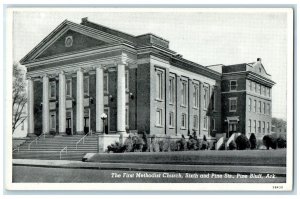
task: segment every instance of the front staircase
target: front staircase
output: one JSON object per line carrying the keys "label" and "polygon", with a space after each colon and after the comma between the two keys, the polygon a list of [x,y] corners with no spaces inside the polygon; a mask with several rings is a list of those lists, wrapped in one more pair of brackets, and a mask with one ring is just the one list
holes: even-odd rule
{"label": "front staircase", "polygon": [[[40,136],[37,140],[31,139],[27,141],[13,151],[13,159],[34,159],[55,160],[82,160],[82,157],[87,153],[96,153],[98,150],[98,135],[91,135],[85,136],[83,141],[83,135],[74,135],[72,136],[62,136],[46,137]],[[77,148],[75,147],[77,142]],[[78,143],[79,139],[81,141]]]}

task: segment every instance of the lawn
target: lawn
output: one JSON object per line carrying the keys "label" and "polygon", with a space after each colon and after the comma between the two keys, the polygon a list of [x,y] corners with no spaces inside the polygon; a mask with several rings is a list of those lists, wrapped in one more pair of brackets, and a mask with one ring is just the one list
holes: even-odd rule
{"label": "lawn", "polygon": [[141,163],[164,164],[178,164],[201,165],[208,165],[206,164],[215,165],[252,165],[286,166],[286,149],[280,149],[278,150],[245,150],[241,151],[237,150],[231,151],[216,151],[212,150],[204,151],[195,151],[161,152],[156,153],[152,152],[148,152],[116,153],[101,153],[95,154],[90,158],[86,161],[92,162],[127,163]]}

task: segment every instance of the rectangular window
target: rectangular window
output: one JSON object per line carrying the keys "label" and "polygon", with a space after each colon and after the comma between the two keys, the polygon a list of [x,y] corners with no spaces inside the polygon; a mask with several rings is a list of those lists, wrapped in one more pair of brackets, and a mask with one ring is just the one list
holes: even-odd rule
{"label": "rectangular window", "polygon": [[257,94],[258,88],[258,87],[256,83],[254,83],[254,90]]}
{"label": "rectangular window", "polygon": [[187,85],[187,81],[183,80],[182,79],[181,86],[181,96],[182,104],[183,106],[187,106],[188,89]]}
{"label": "rectangular window", "polygon": [[215,127],[215,119],[212,119],[211,122],[211,128],[214,132],[216,130]]}
{"label": "rectangular window", "polygon": [[230,83],[230,91],[236,91],[237,89],[237,80],[231,80]]}
{"label": "rectangular window", "polygon": [[128,107],[126,107],[125,112],[125,123],[126,127],[129,127],[129,111]]}
{"label": "rectangular window", "polygon": [[258,133],[261,133],[261,121],[258,121]]}
{"label": "rectangular window", "polygon": [[162,126],[162,109],[157,109],[156,112],[156,126]]}
{"label": "rectangular window", "polygon": [[67,79],[66,84],[66,95],[67,97],[71,97],[72,95],[72,79]]}
{"label": "rectangular window", "polygon": [[125,89],[128,90],[129,88],[129,74],[128,69],[125,73]]}
{"label": "rectangular window", "polygon": [[156,70],[156,98],[159,100],[163,100],[163,72],[160,70]]}
{"label": "rectangular window", "polygon": [[198,128],[198,116],[196,115],[194,115],[193,120],[193,127],[196,131]]}
{"label": "rectangular window", "polygon": [[265,111],[266,107],[265,106],[265,102],[263,102],[262,105],[263,114],[267,113]]}
{"label": "rectangular window", "polygon": [[258,89],[259,85],[260,84],[256,83],[256,87],[255,92],[258,93]]}
{"label": "rectangular window", "polygon": [[169,127],[174,127],[174,123],[176,123],[174,121],[175,117],[174,116],[174,112],[169,112]]}
{"label": "rectangular window", "polygon": [[169,94],[170,104],[174,104],[175,102],[175,77],[170,76],[169,79]]}
{"label": "rectangular window", "polygon": [[84,76],[84,84],[83,82],[84,86],[84,95],[89,95],[89,76]]}
{"label": "rectangular window", "polygon": [[182,129],[186,129],[186,114],[184,113],[182,113],[181,118],[181,127]]}
{"label": "rectangular window", "polygon": [[256,100],[254,100],[254,107],[253,111],[256,112]]}
{"label": "rectangular window", "polygon": [[253,125],[254,129],[253,127],[254,133],[256,133],[256,121],[255,119]]}
{"label": "rectangular window", "polygon": [[265,133],[265,121],[263,121],[262,128],[262,133]]}
{"label": "rectangular window", "polygon": [[195,84],[194,85],[193,100],[194,108],[199,108],[199,85]]}
{"label": "rectangular window", "polygon": [[258,93],[261,94],[261,85],[259,83],[258,88]]}
{"label": "rectangular window", "polygon": [[251,112],[252,103],[252,99],[250,97],[249,99],[249,112]]}
{"label": "rectangular window", "polygon": [[229,111],[231,112],[235,112],[237,109],[237,98],[229,98]]}
{"label": "rectangular window", "polygon": [[50,98],[56,98],[56,82],[55,81],[51,81],[50,84]]}
{"label": "rectangular window", "polygon": [[215,97],[216,93],[215,95],[216,91],[216,86],[213,86],[213,88],[211,98],[211,109],[214,110],[215,110],[215,99],[216,95]]}
{"label": "rectangular window", "polygon": [[267,115],[270,115],[270,104],[267,104]]}
{"label": "rectangular window", "polygon": [[258,109],[259,113],[263,112],[261,110],[261,101],[259,101],[258,104]]}
{"label": "rectangular window", "polygon": [[251,91],[255,90],[254,91],[257,89],[256,88],[256,83],[252,81],[252,90]]}
{"label": "rectangular window", "polygon": [[249,89],[251,92],[253,88],[252,87],[252,82],[253,81],[249,80],[248,79]]}
{"label": "rectangular window", "polygon": [[207,116],[204,116],[203,123],[203,129],[206,130],[207,130],[208,126],[208,121]]}
{"label": "rectangular window", "polygon": [[266,90],[267,96],[270,97],[270,88],[267,87]]}
{"label": "rectangular window", "polygon": [[252,129],[251,128],[251,119],[249,119],[248,124],[249,132],[250,134]]}
{"label": "rectangular window", "polygon": [[50,115],[50,130],[52,131],[56,131],[56,113],[55,112],[51,112]]}
{"label": "rectangular window", "polygon": [[270,125],[268,121],[267,124],[267,133],[270,133]]}
{"label": "rectangular window", "polygon": [[108,90],[108,75],[106,72],[103,77],[103,88],[104,92],[106,92],[107,94]]}
{"label": "rectangular window", "polygon": [[266,95],[266,87],[264,86],[262,86],[262,93],[265,97]]}
{"label": "rectangular window", "polygon": [[209,96],[209,87],[204,85],[203,88],[204,86],[204,96],[203,94],[204,100],[204,109],[207,109],[208,108]]}

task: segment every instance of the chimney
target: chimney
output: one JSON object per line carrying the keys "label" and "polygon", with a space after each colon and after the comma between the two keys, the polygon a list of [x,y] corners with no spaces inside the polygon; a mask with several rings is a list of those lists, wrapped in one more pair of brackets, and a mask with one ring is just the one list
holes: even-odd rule
{"label": "chimney", "polygon": [[86,23],[84,22],[88,22],[88,17],[85,17],[81,19],[81,24]]}
{"label": "chimney", "polygon": [[261,62],[263,60],[261,58],[257,58],[257,62]]}

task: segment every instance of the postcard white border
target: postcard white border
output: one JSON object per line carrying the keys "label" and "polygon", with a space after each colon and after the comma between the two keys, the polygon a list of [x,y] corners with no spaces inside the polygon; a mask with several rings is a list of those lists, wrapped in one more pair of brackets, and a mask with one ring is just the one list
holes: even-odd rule
{"label": "postcard white border", "polygon": [[[4,154],[5,162],[5,188],[9,190],[149,190],[157,190],[180,191],[186,190],[203,191],[292,191],[293,173],[293,107],[293,91],[294,87],[293,82],[293,12],[292,8],[92,8],[11,8],[7,8],[6,22],[6,64],[5,71],[6,85],[5,106],[6,110],[5,114],[8,116],[12,113],[11,107],[12,79],[12,68],[6,66],[12,66],[12,53],[13,43],[12,37],[13,33],[12,26],[12,12],[15,11],[38,11],[37,10],[45,12],[59,11],[72,12],[76,11],[87,12],[99,11],[104,12],[176,12],[232,12],[240,12],[241,10],[244,12],[287,12],[288,28],[288,37],[287,52],[288,54],[287,65],[287,137],[288,146],[287,147],[287,164],[286,183],[211,183],[84,183],[84,187],[81,183],[12,183],[12,144],[11,121],[10,117],[6,117],[5,128],[6,153]],[[274,190],[272,186],[283,186],[283,189],[278,190]]]}

